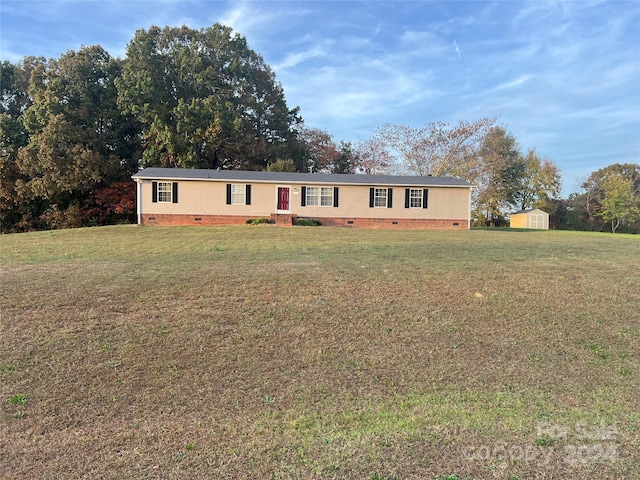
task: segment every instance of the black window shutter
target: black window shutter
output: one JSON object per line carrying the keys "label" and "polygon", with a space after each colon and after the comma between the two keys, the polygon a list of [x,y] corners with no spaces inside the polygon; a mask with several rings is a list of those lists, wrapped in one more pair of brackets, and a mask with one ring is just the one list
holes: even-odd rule
{"label": "black window shutter", "polygon": [[231,184],[227,184],[226,187],[226,204],[229,205],[231,204]]}
{"label": "black window shutter", "polygon": [[152,183],[152,202],[155,203],[157,202],[158,184],[158,182],[154,181]]}
{"label": "black window shutter", "polygon": [[334,187],[333,198],[333,207],[338,207],[339,205],[339,199],[338,197],[339,193],[339,189],[338,187]]}
{"label": "black window shutter", "polygon": [[408,189],[405,189],[405,208],[409,208],[410,206],[410,189],[406,188]]}
{"label": "black window shutter", "polygon": [[388,195],[387,202],[387,206],[388,208],[392,208],[393,193],[393,189],[392,188],[388,188],[387,191],[387,197]]}
{"label": "black window shutter", "polygon": [[374,192],[374,188],[370,188],[370,208],[373,208],[374,206],[374,198],[375,193]]}
{"label": "black window shutter", "polygon": [[302,186],[301,189],[301,206],[306,206],[306,190],[307,190],[306,186]]}
{"label": "black window shutter", "polygon": [[245,198],[246,196],[246,205],[251,205],[251,186],[252,185],[248,184],[246,186]]}
{"label": "black window shutter", "polygon": [[173,182],[172,185],[172,203],[178,203],[178,182]]}
{"label": "black window shutter", "polygon": [[429,208],[427,207],[428,203],[428,189],[424,189],[423,192],[423,208]]}

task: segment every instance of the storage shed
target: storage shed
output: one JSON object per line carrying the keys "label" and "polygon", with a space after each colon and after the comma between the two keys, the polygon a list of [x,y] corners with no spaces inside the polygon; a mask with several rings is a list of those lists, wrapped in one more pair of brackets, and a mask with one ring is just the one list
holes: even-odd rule
{"label": "storage shed", "polygon": [[538,229],[545,230],[549,230],[549,214],[539,209],[527,209],[511,214],[510,219],[510,227],[515,228]]}

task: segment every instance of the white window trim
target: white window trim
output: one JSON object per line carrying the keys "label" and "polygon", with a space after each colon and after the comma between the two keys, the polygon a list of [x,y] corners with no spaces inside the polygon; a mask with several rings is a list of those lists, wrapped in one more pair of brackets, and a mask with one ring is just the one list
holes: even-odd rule
{"label": "white window trim", "polygon": [[[379,188],[375,187],[374,190],[374,208],[387,208],[388,204],[388,188]],[[378,205],[378,200],[384,200],[384,205]],[[384,191],[384,195],[378,195],[379,190],[380,192]]]}
{"label": "white window trim", "polygon": [[[409,189],[409,208],[417,208],[422,209],[423,207],[424,189]],[[414,200],[418,201],[419,205],[412,205],[412,204]],[[419,196],[413,196],[414,192],[419,192]]]}
{"label": "white window trim", "polygon": [[173,199],[173,182],[157,182],[157,203],[172,203]]}
{"label": "white window trim", "polygon": [[[306,186],[306,194],[305,205],[311,207],[334,207],[334,187],[324,186]],[[308,199],[313,198],[317,200],[317,203],[310,203]],[[323,197],[325,200],[329,199],[329,204],[323,204]],[[318,191],[316,195],[310,195],[310,194],[314,190]],[[329,194],[323,195],[323,190],[328,191]]]}
{"label": "white window trim", "polygon": [[[246,184],[231,184],[231,205],[246,205]],[[242,202],[234,201],[234,198],[239,198],[242,197]],[[238,191],[234,192],[234,190],[242,190]]]}

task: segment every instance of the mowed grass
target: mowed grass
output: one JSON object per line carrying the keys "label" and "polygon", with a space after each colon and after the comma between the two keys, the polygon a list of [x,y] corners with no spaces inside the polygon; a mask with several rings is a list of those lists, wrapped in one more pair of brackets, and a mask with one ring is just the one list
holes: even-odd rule
{"label": "mowed grass", "polygon": [[265,226],[172,228],[122,226],[0,236],[2,268],[0,338],[0,477],[13,478],[484,478],[640,478],[640,237],[558,232],[463,231],[415,231]]}

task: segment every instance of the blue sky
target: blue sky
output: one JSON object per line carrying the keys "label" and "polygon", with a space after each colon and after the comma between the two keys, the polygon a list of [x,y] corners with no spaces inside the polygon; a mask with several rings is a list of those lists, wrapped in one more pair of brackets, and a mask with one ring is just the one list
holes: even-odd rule
{"label": "blue sky", "polygon": [[552,160],[562,170],[564,195],[578,190],[582,180],[591,172],[613,163],[640,162],[640,1],[497,1],[493,2],[367,1],[253,1],[49,0],[1,0],[0,5],[0,59],[15,62],[28,55],[54,57],[85,45],[100,44],[114,56],[122,57],[136,30],[154,25],[205,27],[220,21],[246,37],[250,45],[274,69],[291,107],[298,105],[307,126],[328,130],[336,139],[355,142],[366,139],[385,122],[418,127],[433,121],[455,122],[491,116],[515,135],[524,151],[534,147],[540,156]]}

